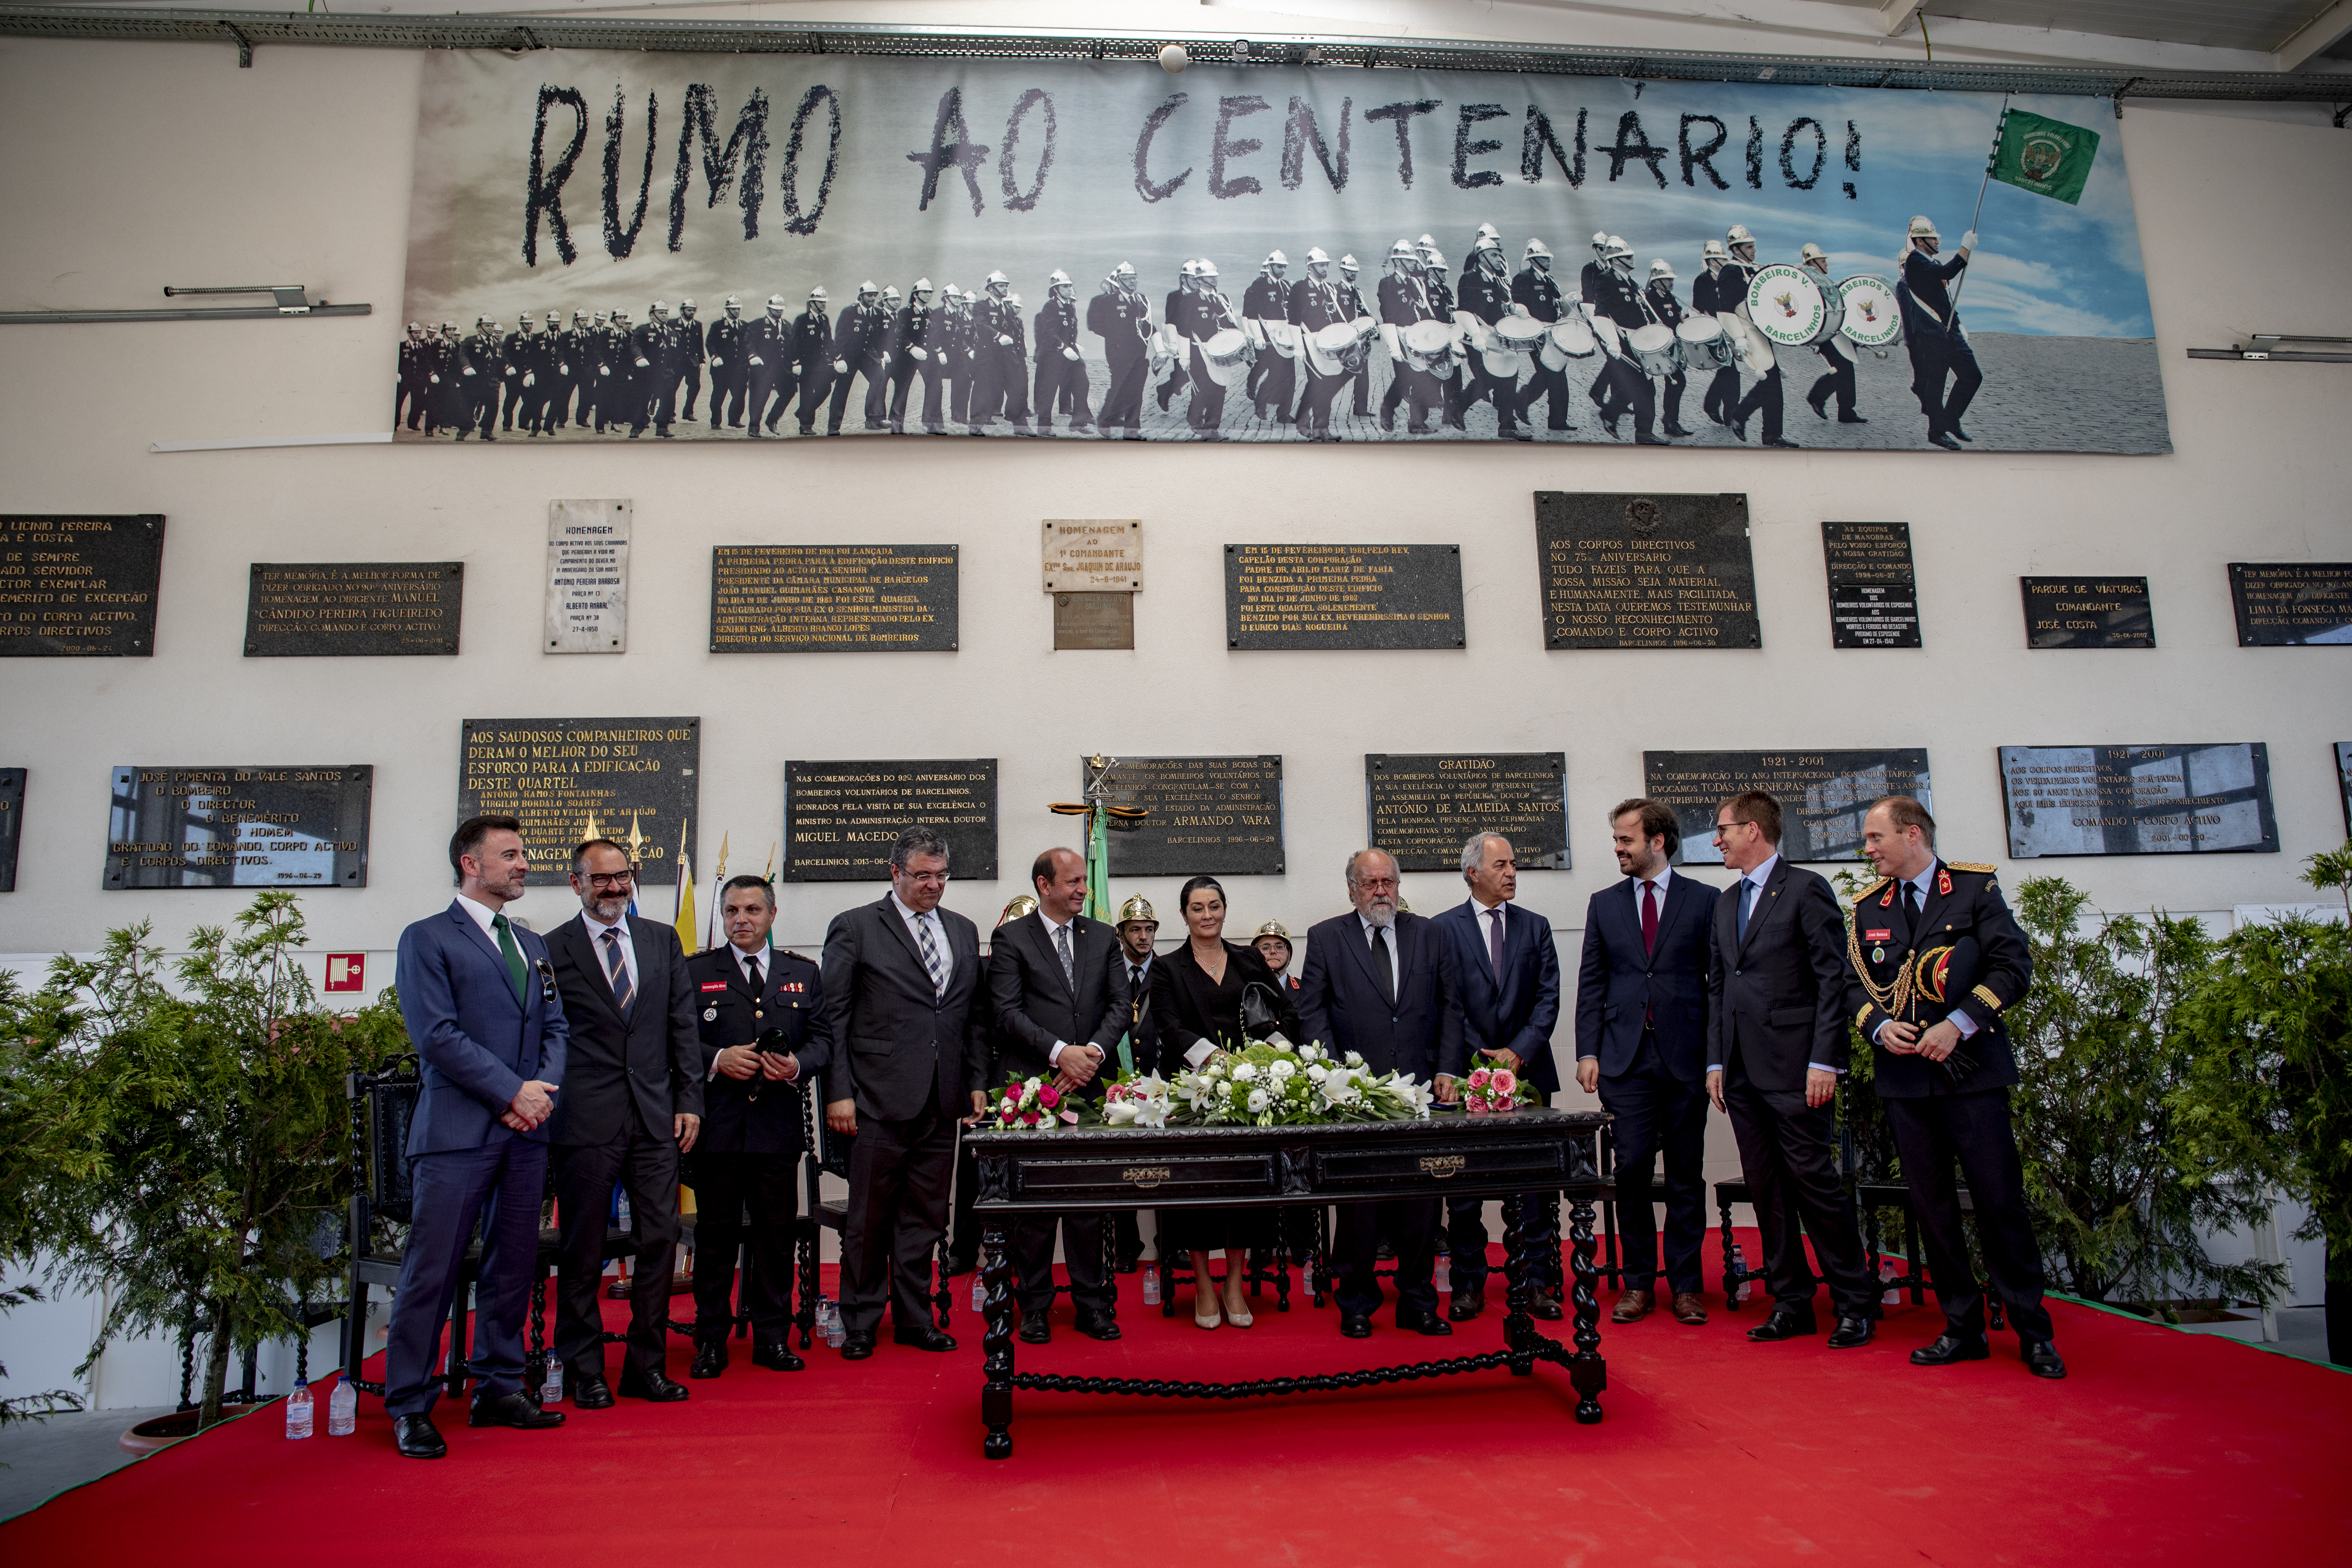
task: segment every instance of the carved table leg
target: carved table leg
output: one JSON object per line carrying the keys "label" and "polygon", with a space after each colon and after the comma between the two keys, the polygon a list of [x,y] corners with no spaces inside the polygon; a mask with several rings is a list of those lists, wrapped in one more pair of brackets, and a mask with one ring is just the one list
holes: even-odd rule
{"label": "carved table leg", "polygon": [[1599,1354],[1598,1305],[1595,1289],[1594,1206],[1590,1197],[1580,1193],[1571,1204],[1573,1339],[1577,1348],[1570,1362],[1571,1382],[1580,1397],[1574,1415],[1579,1424],[1596,1424],[1603,1418],[1598,1395],[1606,1386],[1605,1363]]}
{"label": "carved table leg", "polygon": [[1534,1365],[1534,1347],[1538,1337],[1530,1316],[1533,1285],[1530,1277],[1532,1216],[1527,1213],[1525,1194],[1515,1194],[1503,1200],[1506,1289],[1505,1344],[1510,1355],[1509,1368],[1515,1376],[1531,1376]]}
{"label": "carved table leg", "polygon": [[1737,1311],[1740,1305],[1738,1272],[1735,1258],[1731,1204],[1718,1196],[1723,1261],[1723,1285],[1727,1310]]}
{"label": "carved table leg", "polygon": [[1010,1283],[1007,1225],[1003,1216],[992,1215],[986,1222],[982,1245],[982,1277],[984,1289],[983,1373],[982,1418],[987,1429],[982,1455],[991,1460],[1009,1458],[1013,1448],[1008,1429],[1012,1415],[1014,1365],[1013,1304]]}

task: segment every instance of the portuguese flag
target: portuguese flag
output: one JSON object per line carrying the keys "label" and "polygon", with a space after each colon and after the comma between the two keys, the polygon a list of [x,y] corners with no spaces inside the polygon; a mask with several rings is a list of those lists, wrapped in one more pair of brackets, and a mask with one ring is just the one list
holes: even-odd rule
{"label": "portuguese flag", "polygon": [[1990,178],[2072,205],[2079,204],[2100,141],[2095,132],[2019,110],[2004,113],[1990,172]]}

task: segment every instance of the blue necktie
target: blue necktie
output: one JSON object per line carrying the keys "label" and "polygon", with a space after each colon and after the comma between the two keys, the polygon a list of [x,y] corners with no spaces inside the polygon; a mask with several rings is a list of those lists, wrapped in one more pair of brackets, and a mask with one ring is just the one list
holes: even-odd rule
{"label": "blue necktie", "polygon": [[1743,879],[1741,885],[1742,889],[1738,928],[1738,935],[1743,942],[1752,910],[1758,885],[1751,879]]}

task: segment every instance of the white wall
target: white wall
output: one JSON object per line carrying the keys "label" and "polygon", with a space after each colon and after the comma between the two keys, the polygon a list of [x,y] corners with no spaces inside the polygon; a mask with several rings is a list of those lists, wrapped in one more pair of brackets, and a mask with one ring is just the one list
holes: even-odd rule
{"label": "white wall", "polygon": [[[1071,796],[1081,753],[1283,752],[1290,876],[1230,883],[1237,926],[1278,915],[1297,929],[1341,907],[1340,862],[1363,837],[1363,752],[1564,749],[1576,868],[1523,878],[1524,900],[1562,927],[1570,967],[1586,899],[1613,879],[1602,813],[1638,787],[1643,750],[1927,745],[1947,854],[2002,861],[1996,746],[2031,742],[2267,741],[2283,854],[2004,864],[2070,876],[2111,910],[2300,902],[2299,858],[2345,840],[2329,743],[2352,737],[2352,654],[2236,647],[2225,562],[2352,559],[2344,409],[2352,367],[2190,363],[2181,352],[2258,330],[2352,333],[2333,275],[2352,244],[2352,136],[2328,129],[2133,106],[2123,122],[2177,450],[2171,457],[1780,453],[1462,446],[1276,448],[857,439],[775,447],[319,448],[151,455],[150,441],[383,430],[389,412],[419,57],[388,52],[265,47],[244,71],[226,49],[10,41],[0,47],[0,309],[143,304],[165,284],[301,280],[329,299],[373,302],[365,320],[0,328],[0,511],[161,512],[169,518],[154,658],[12,661],[0,686],[0,764],[31,767],[17,892],[0,897],[0,953],[91,948],[107,927],[151,917],[167,944],[242,906],[236,891],[101,892],[110,765],[368,762],[376,767],[370,887],[308,900],[317,946],[372,952],[379,984],[401,925],[443,904],[461,719],[537,714],[703,714],[703,853],[728,829],[742,859],[778,836],[786,757],[999,757],[1003,880],[953,885],[949,903],[988,925],[1034,851],[1071,834],[1045,804]],[[1539,637],[1531,494],[1538,489],[1743,490],[1750,497],[1764,647],[1759,652],[1545,652]],[[709,548],[721,542],[908,541],[962,545],[962,651],[943,656],[711,656],[707,650]],[[1223,647],[1221,543],[1282,539],[1461,544],[1469,647],[1455,653],[1231,654]],[[241,658],[247,569],[253,560],[463,559],[470,590],[461,656],[391,661]],[[537,650],[547,500],[600,495],[635,501],[630,651],[619,658],[547,658]],[[1132,652],[1055,653],[1035,552],[1042,517],[1141,517],[1150,567]],[[1825,517],[1912,522],[1927,647],[1921,651],[1832,651],[1817,525]],[[2123,572],[2151,578],[2160,648],[2144,653],[2030,653],[2022,647],[2017,575]],[[785,887],[780,938],[814,946],[834,910],[879,888]],[[1416,874],[1406,893],[1426,913],[1458,896],[1450,877]],[[560,889],[537,889],[520,910],[545,928],[566,912]],[[1172,897],[1170,880],[1117,889]]]}

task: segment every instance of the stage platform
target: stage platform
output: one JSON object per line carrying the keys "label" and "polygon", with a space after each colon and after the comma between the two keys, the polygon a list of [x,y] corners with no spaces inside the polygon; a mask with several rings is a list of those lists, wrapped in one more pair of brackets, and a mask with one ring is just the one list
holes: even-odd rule
{"label": "stage platform", "polygon": [[[433,1464],[399,1458],[379,1402],[362,1396],[358,1436],[288,1443],[274,1405],[58,1498],[0,1528],[0,1562],[15,1564],[508,1563],[537,1558],[573,1562],[1079,1564],[1192,1558],[1368,1568],[1484,1560],[1531,1564],[2084,1564],[2342,1561],[2352,1509],[2341,1458],[2352,1449],[2352,1378],[2335,1369],[2082,1306],[2054,1304],[2068,1381],[2031,1378],[2002,1334],[1990,1362],[1933,1371],[1906,1363],[1941,1322],[1933,1305],[1890,1307],[1877,1342],[1860,1351],[1745,1342],[1756,1306],[1687,1329],[1660,1314],[1626,1330],[1601,1324],[1611,1382],[1601,1426],[1577,1426],[1567,1374],[1549,1366],[1335,1394],[1216,1402],[1024,1393],[1017,1396],[1019,1449],[1002,1464],[981,1458],[979,1322],[961,1280],[948,1355],[882,1345],[870,1362],[846,1364],[819,1342],[797,1375],[734,1363],[677,1406],[627,1400],[546,1433],[467,1430],[460,1404],[439,1407],[451,1456]],[[1024,1368],[1223,1380],[1394,1364],[1500,1346],[1498,1310],[1436,1342],[1395,1331],[1384,1309],[1369,1341],[1341,1339],[1335,1310],[1261,1302],[1254,1329],[1203,1331],[1140,1305],[1135,1276],[1123,1279],[1122,1342],[1103,1346],[1076,1336],[1061,1309],[1051,1347],[1021,1349]],[[669,1372],[684,1378],[690,1347],[677,1339]]]}

